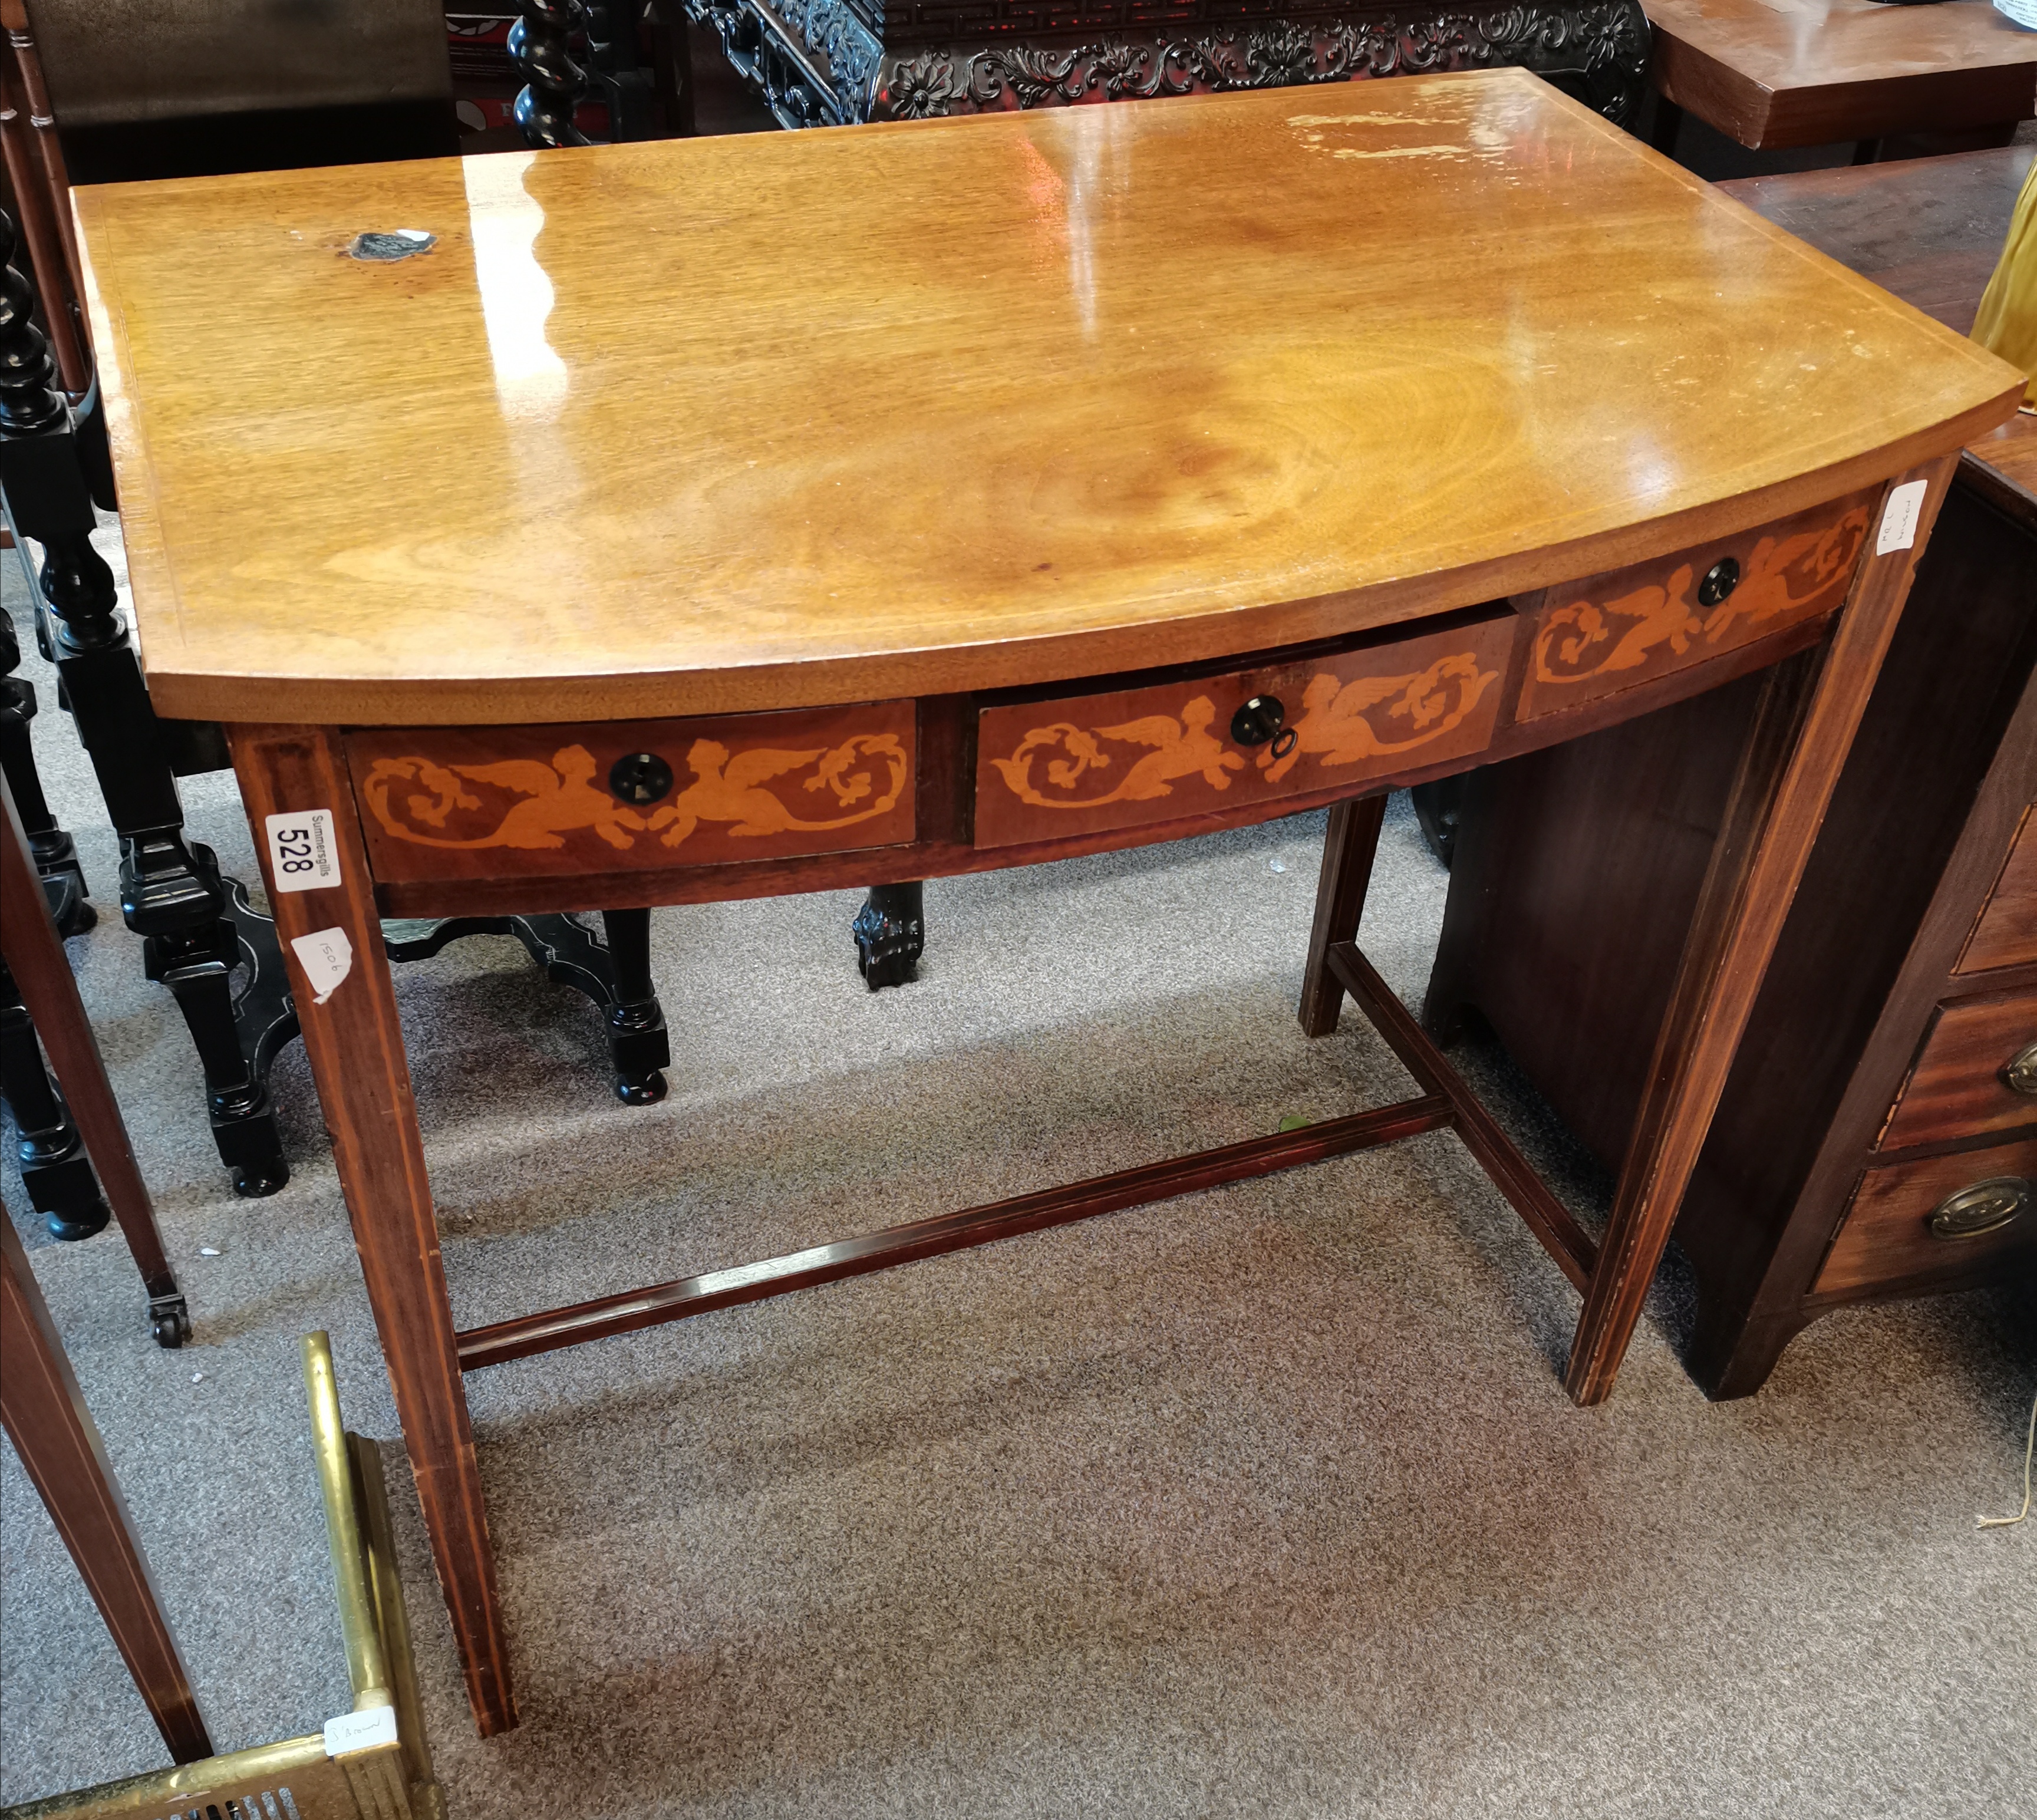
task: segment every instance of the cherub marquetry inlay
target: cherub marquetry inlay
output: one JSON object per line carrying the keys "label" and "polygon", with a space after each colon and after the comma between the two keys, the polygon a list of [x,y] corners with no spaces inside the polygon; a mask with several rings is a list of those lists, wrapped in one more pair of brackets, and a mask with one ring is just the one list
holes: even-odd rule
{"label": "cherub marquetry inlay", "polygon": [[[1510,622],[1498,619],[1316,660],[1197,681],[981,710],[975,843],[981,848],[1191,816],[1253,799],[1297,795],[1481,750],[1492,736]],[[1252,697],[1277,697],[1287,712],[1279,735],[1253,748],[1240,745],[1230,729],[1237,708]]]}
{"label": "cherub marquetry inlay", "polygon": [[[1689,664],[1729,651],[1764,636],[1828,614],[1842,603],[1866,535],[1869,504],[1861,499],[1820,508],[1762,532],[1603,581],[1602,590],[1570,594],[1552,591],[1535,634],[1521,712],[1524,719],[1596,700]],[[1708,606],[1701,593],[1705,575],[1723,558],[1737,565],[1740,579],[1724,598]]]}
{"label": "cherub marquetry inlay", "polygon": [[[391,862],[404,848],[478,853],[493,849],[588,856],[598,843],[634,866],[803,855],[912,839],[913,706],[887,703],[875,708],[587,728],[580,739],[544,740],[545,729],[358,734],[350,742],[359,799],[379,877],[440,875],[445,867]],[[616,758],[638,750],[663,753],[676,779],[665,800],[637,805],[619,800],[606,782]],[[489,746],[538,746],[545,756],[487,757]],[[784,738],[786,732],[816,734],[806,741]]]}

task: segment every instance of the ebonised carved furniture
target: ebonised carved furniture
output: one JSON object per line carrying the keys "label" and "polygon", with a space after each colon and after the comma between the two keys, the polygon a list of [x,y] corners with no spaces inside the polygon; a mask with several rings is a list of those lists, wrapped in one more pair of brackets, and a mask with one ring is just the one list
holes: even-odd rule
{"label": "ebonised carved furniture", "polygon": [[[104,1226],[109,1201],[146,1286],[153,1335],[163,1346],[176,1347],[190,1335],[187,1306],[169,1265],[149,1194],[138,1169],[10,793],[0,779],[5,825],[0,833],[0,1007],[6,1022],[6,1092],[21,1131],[23,1172],[32,1204],[46,1214],[56,1237],[84,1237]],[[51,1085],[41,1060],[46,1048],[60,1087]],[[80,1230],[60,1230],[59,1222],[81,1214]]]}
{"label": "ebonised carved furniture", "polygon": [[[1408,78],[1385,111],[1360,89],[1226,96],[806,134],[761,134],[214,183],[132,185],[79,194],[150,686],[168,710],[227,723],[478,1725],[495,1732],[516,1719],[465,1372],[1451,1126],[1583,1294],[1566,1382],[1581,1403],[1608,1394],[1778,928],[1962,444],[2009,413],[2021,376],[1752,219],[1545,83],[1507,70]],[[462,1333],[450,1306],[380,919],[545,906],[707,901],[973,872],[1179,837],[1335,803],[1302,1015],[1316,1033],[1351,991],[1419,1086],[1396,1104]],[[1571,738],[1759,671],[1761,700],[1659,1038],[1656,1083],[1608,1233],[1595,1244],[1530,1171],[1352,943],[1382,791]],[[428,271],[369,270],[332,255],[365,218],[436,235]],[[461,471],[418,484],[431,413],[465,426]],[[429,348],[436,379],[425,415],[381,349]],[[270,379],[258,398],[219,376],[253,342]],[[273,614],[270,571],[290,576],[293,612]],[[786,223],[827,221],[827,257]]]}
{"label": "ebonised carved furniture", "polygon": [[[1778,947],[1676,1232],[1700,1293],[1688,1368],[1709,1395],[1730,1398],[1759,1389],[1789,1341],[1818,1315],[1858,1300],[1953,1289],[2029,1268],[2037,1248],[2037,423],[2023,416],[1967,448]],[[1699,888],[1753,700],[1747,685],[1473,776],[1427,1013],[1441,1030],[1475,1008],[1577,1134],[1611,1165],[1630,1144],[1655,1025],[1671,987],[1680,927]],[[1970,325],[2031,153],[2016,148],[1861,168],[1747,180],[1729,191],[1958,329]]]}
{"label": "ebonised carved furniture", "polygon": [[1045,0],[683,0],[693,18],[716,32],[731,64],[758,89],[782,125],[794,127],[1325,83],[1412,73],[1514,66],[1542,74],[1618,122],[1630,123],[1645,92],[1649,32],[1638,0],[1551,0],[1528,6],[1502,0],[1418,0],[1415,5],[1378,4],[1377,0],[1183,0],[1174,5],[1118,0],[1060,6]]}
{"label": "ebonised carved furniture", "polygon": [[[145,940],[145,966],[175,994],[202,1065],[214,1138],[240,1194],[266,1195],[289,1180],[266,1083],[270,1063],[297,1028],[272,923],[204,845],[185,839],[176,777],[224,768],[229,760],[216,724],[158,717],[143,682],[109,568],[89,543],[95,507],[115,506],[95,394],[75,402],[31,316],[29,289],[16,266],[12,225],[0,218],[7,271],[0,287],[0,485],[15,527],[43,546],[39,629],[122,842],[122,912]],[[271,20],[236,37],[236,10],[166,19],[158,9],[112,9],[141,36],[108,60],[91,51],[109,16],[47,3],[37,9],[63,134],[81,173],[105,181],[171,171],[259,169],[286,157],[316,164],[452,151],[455,143],[441,14],[417,0],[378,0],[365,13]],[[394,958],[422,958],[467,935],[512,934],[554,981],[585,993],[602,1011],[615,1091],[628,1104],[648,1104],[663,1096],[670,1043],[649,972],[648,912],[632,908],[601,917],[517,914],[423,922],[389,933]],[[32,205],[44,179],[57,221],[70,223],[62,162],[32,168],[16,122],[7,144],[18,198]],[[47,322],[67,323],[68,305],[50,278],[75,264],[75,244],[51,235],[36,253]],[[300,100],[296,110],[248,107],[251,98]],[[62,873],[63,857],[51,845],[45,876]]]}

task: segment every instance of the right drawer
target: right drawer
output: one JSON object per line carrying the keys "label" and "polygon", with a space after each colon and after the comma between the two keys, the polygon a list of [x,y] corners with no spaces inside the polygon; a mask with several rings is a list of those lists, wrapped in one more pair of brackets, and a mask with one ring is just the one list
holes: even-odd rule
{"label": "right drawer", "polygon": [[2037,1241],[2037,1136],[2009,1144],[1866,1170],[1813,1286],[1813,1294],[1841,1292],[1938,1274],[1967,1275],[1976,1264],[2028,1249]]}
{"label": "right drawer", "polygon": [[1897,1100],[1878,1146],[1884,1150],[1964,1138],[2037,1124],[2037,992],[2025,991],[1953,1001],[1939,1006],[1916,1063]]}

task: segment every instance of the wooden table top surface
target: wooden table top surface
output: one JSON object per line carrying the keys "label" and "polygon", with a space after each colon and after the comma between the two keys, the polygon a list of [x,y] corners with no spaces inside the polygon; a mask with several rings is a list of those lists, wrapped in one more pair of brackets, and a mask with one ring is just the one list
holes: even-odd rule
{"label": "wooden table top surface", "polygon": [[2037,32],[2020,28],[1986,0],[1944,0],[1933,5],[1895,5],[1876,0],[1642,0],[1652,27],[1706,51],[1772,89],[1894,80],[1914,75],[2037,62]]}
{"label": "wooden table top surface", "polygon": [[[89,189],[77,193],[146,665],[163,712],[225,719],[404,724],[564,720],[736,710],[998,686],[1214,657],[1407,620],[1581,575],[1764,521],[1954,449],[2008,414],[2020,376],[1744,210],[1531,76],[1500,72],[920,123]],[[357,232],[402,229],[437,236],[430,252],[388,264],[348,257]]]}
{"label": "wooden table top surface", "polygon": [[[1959,333],[1969,333],[2008,235],[2016,201],[2037,151],[2026,145],[1883,164],[1742,179],[1721,184],[1721,190]],[[2037,415],[2021,412],[1971,444],[1969,452],[2016,492],[2019,508],[2037,519]]]}

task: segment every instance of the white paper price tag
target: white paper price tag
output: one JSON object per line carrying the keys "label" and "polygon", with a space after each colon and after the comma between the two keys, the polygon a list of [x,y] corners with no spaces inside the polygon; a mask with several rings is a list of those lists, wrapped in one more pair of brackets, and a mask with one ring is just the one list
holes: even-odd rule
{"label": "white paper price tag", "polygon": [[343,930],[334,927],[292,938],[291,946],[312,988],[315,1004],[323,1005],[350,972],[353,955],[350,940]]}
{"label": "white paper price tag", "polygon": [[326,1753],[329,1758],[372,1747],[398,1743],[396,1715],[392,1706],[378,1706],[353,1712],[329,1720],[323,1727]]}
{"label": "white paper price tag", "polygon": [[332,812],[321,808],[288,814],[271,814],[265,821],[275,890],[282,894],[337,885],[341,882],[341,872],[334,832]]}
{"label": "white paper price tag", "polygon": [[1876,555],[1882,556],[1913,547],[1928,482],[1918,479],[1895,487],[1888,494],[1876,539]]}

